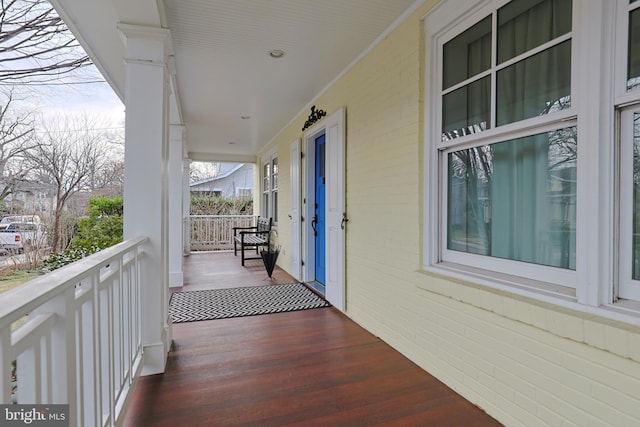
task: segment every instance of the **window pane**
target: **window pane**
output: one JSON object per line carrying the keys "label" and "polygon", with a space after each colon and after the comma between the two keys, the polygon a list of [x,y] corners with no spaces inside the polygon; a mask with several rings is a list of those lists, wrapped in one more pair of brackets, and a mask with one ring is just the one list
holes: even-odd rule
{"label": "window pane", "polygon": [[572,9],[572,0],[515,0],[502,7],[498,12],[498,64],[519,55],[571,31]]}
{"label": "window pane", "polygon": [[490,146],[485,146],[457,151],[448,155],[448,227],[447,240],[449,249],[471,253],[486,255],[490,255],[491,239],[490,232],[491,222],[489,190],[492,172],[492,152]]}
{"label": "window pane", "polygon": [[491,64],[491,15],[450,41],[443,46],[443,89],[446,89],[475,75],[490,68]]}
{"label": "window pane", "polygon": [[452,250],[575,270],[576,178],[577,133],[574,127],[490,145],[462,150],[449,154],[447,246]]}
{"label": "window pane", "polygon": [[273,222],[276,223],[278,222],[278,192],[276,191],[272,193],[273,195],[273,200],[272,198],[273,206]]}
{"label": "window pane", "polygon": [[479,132],[488,128],[490,120],[490,94],[491,84],[490,77],[488,76],[454,91],[448,94],[443,97],[442,128],[443,129],[442,140],[445,141],[465,135]]}
{"label": "window pane", "polygon": [[498,72],[497,77],[497,96],[496,117],[498,126],[564,109],[570,107],[571,71],[571,44],[569,40],[552,48],[510,66]]}
{"label": "window pane", "polygon": [[278,160],[276,157],[272,162],[272,189],[277,189],[278,187]]}
{"label": "window pane", "polygon": [[635,280],[640,280],[640,113],[635,113],[633,120],[633,213],[632,266],[632,278]]}
{"label": "window pane", "polygon": [[640,7],[631,12],[629,18],[629,33],[628,56],[628,61],[627,90],[631,89],[640,85]]}
{"label": "window pane", "polygon": [[322,143],[317,145],[318,150],[317,151],[318,158],[317,165],[317,169],[318,177],[323,178],[325,177],[326,165],[326,143]]}
{"label": "window pane", "polygon": [[269,206],[269,194],[264,192],[263,197],[263,201],[262,212],[263,212],[262,216],[267,218],[271,217]]}
{"label": "window pane", "polygon": [[263,165],[263,191],[269,191],[270,189],[270,166],[268,163]]}

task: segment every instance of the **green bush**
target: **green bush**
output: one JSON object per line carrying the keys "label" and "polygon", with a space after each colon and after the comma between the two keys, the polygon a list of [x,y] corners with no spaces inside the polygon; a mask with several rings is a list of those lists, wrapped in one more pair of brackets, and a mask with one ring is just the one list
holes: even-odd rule
{"label": "green bush", "polygon": [[43,263],[45,271],[51,271],[121,242],[123,238],[123,197],[104,197],[89,199],[88,216],[81,218],[77,224],[77,231],[68,249],[62,252],[49,255]]}
{"label": "green bush", "polygon": [[55,270],[92,254],[99,251],[102,248],[94,247],[90,248],[84,248],[78,249],[70,248],[62,252],[56,253],[51,253],[47,258],[43,260],[43,271],[48,272]]}
{"label": "green bush", "polygon": [[81,250],[80,249],[88,250],[94,247],[103,249],[114,245],[123,241],[123,197],[102,197],[89,200],[88,216],[80,219],[77,225],[77,233],[71,243],[71,249]]}

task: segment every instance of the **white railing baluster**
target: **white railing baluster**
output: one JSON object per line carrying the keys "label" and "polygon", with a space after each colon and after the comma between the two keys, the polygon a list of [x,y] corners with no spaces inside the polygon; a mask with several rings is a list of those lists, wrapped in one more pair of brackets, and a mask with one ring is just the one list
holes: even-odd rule
{"label": "white railing baluster", "polygon": [[[71,410],[70,413],[75,415],[79,425],[83,425],[85,420],[85,412],[84,397],[86,396],[85,379],[85,359],[86,355],[83,349],[85,348],[84,331],[84,317],[82,304],[80,304],[79,309],[75,313],[75,322],[76,328],[75,332],[77,345],[72,351],[76,356],[76,360],[77,368],[73,370],[77,373],[76,382],[77,383],[75,395],[73,392],[68,393],[70,398],[75,398],[76,406],[70,406]],[[73,408],[76,408],[75,412]]]}
{"label": "white railing baluster", "polygon": [[12,362],[13,360],[10,355],[11,340],[10,329],[2,329],[0,332],[0,399],[4,402],[11,402],[12,380]]}
{"label": "white railing baluster", "polygon": [[[45,373],[43,380],[47,382],[42,387],[43,392],[41,396],[41,402],[52,401],[53,396],[52,392],[53,374],[52,356],[53,356],[51,335],[45,335],[42,339],[43,343],[42,347],[42,351],[40,355],[43,368],[42,368]],[[62,369],[65,370],[64,366]]]}
{"label": "white railing baluster", "polygon": [[94,396],[95,418],[92,423],[97,426],[102,425],[102,389],[104,381],[103,357],[102,352],[101,318],[101,310],[99,282],[92,276],[91,278],[93,291],[92,295],[93,299],[91,304],[93,323],[92,321],[93,331],[92,337],[93,359],[94,365],[93,372]]}
{"label": "white railing baluster", "polygon": [[[43,366],[41,357],[42,351],[42,337],[39,338],[41,339],[37,339],[35,344],[32,348],[28,350],[32,352],[33,364],[35,367],[33,378],[34,383],[33,390],[34,402],[37,404],[42,404],[43,402],[42,398],[43,392],[43,380],[44,378],[42,366]],[[18,370],[20,367],[18,364]],[[23,370],[25,368],[23,365]]]}
{"label": "white railing baluster", "polygon": [[[12,402],[11,362],[17,360],[17,403],[70,404],[69,420],[71,426],[115,426],[123,419],[123,410],[131,396],[132,386],[140,374],[142,358],[140,281],[141,263],[145,261],[142,250],[146,237],[124,242],[48,274],[0,295],[0,403],[7,404]],[[22,318],[27,320],[14,330],[13,323]]]}
{"label": "white railing baluster", "polygon": [[22,385],[18,387],[16,393],[18,403],[32,404],[36,404],[35,386],[36,388],[35,377],[38,373],[39,369],[35,364],[35,350],[33,347],[29,347],[20,354],[17,358],[17,365],[16,370]]}
{"label": "white railing baluster", "polygon": [[118,356],[117,352],[121,350],[116,345],[118,327],[116,302],[117,292],[114,281],[110,279],[106,289],[107,301],[107,307],[109,315],[109,322],[106,329],[107,346],[109,347],[107,368],[108,376],[107,398],[108,410],[108,425],[113,425],[113,420],[111,417],[114,412],[116,395],[115,387],[117,375],[116,372],[116,360]]}

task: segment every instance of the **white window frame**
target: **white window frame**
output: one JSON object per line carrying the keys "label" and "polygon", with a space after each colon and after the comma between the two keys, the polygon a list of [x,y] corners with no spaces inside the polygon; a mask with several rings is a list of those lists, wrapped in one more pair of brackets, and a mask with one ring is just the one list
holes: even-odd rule
{"label": "white window frame", "polygon": [[640,114],[640,103],[621,111],[620,146],[620,243],[619,251],[620,255],[619,282],[618,295],[621,297],[636,300],[640,300],[640,280],[634,280],[632,277],[632,251],[628,249],[632,248],[632,238],[633,231],[632,227],[633,217],[633,185],[632,181],[633,169],[633,148],[631,144],[625,143],[632,140],[633,136],[633,129],[630,125],[635,114]]}
{"label": "white window frame", "polygon": [[[425,101],[424,198],[423,269],[475,281],[499,289],[552,301],[569,301],[596,307],[613,303],[615,298],[614,290],[616,234],[615,159],[615,127],[614,92],[619,93],[619,69],[621,65],[615,34],[620,25],[618,9],[628,0],[574,0],[571,37],[572,49],[571,108],[545,116],[528,119],[459,138],[455,150],[483,141],[510,140],[521,136],[543,132],[547,128],[577,126],[578,132],[576,247],[576,270],[572,271],[465,253],[452,253],[446,250],[446,183],[446,162],[441,158],[454,149],[441,143],[441,77],[442,45],[510,1],[508,0],[448,0],[439,2],[424,18],[425,44]],[[608,68],[600,65],[615,62],[617,66]]]}
{"label": "white window frame", "polygon": [[616,37],[615,54],[616,58],[615,83],[615,103],[617,107],[621,108],[628,105],[638,103],[640,96],[640,87],[637,87],[633,90],[627,92],[627,78],[626,74],[627,70],[628,27],[629,23],[628,16],[630,11],[640,7],[640,3],[636,2],[631,6],[628,0],[616,0],[617,4],[616,19]]}
{"label": "white window frame", "polygon": [[640,86],[627,91],[627,68],[628,54],[627,47],[629,20],[629,13],[633,10],[640,9],[640,1],[630,5],[628,1],[619,0],[618,12],[616,17],[618,24],[616,50],[617,63],[615,89],[615,102],[620,122],[619,135],[617,148],[619,154],[618,158],[620,175],[619,184],[620,203],[619,208],[619,243],[618,250],[619,267],[617,277],[616,296],[625,299],[640,301],[640,280],[632,280],[632,248],[633,194],[632,176],[633,172],[633,147],[627,142],[633,139],[633,130],[630,126],[634,115],[640,113]]}
{"label": "white window frame", "polygon": [[[261,169],[260,173],[261,181],[261,207],[261,216],[269,218],[273,218],[273,226],[277,226],[276,216],[277,208],[275,201],[278,190],[278,173],[274,173],[273,166],[274,160],[278,161],[277,149],[274,149],[261,158]],[[268,189],[265,183],[265,166],[269,165]],[[265,207],[263,202],[265,195],[268,201],[268,205]]]}

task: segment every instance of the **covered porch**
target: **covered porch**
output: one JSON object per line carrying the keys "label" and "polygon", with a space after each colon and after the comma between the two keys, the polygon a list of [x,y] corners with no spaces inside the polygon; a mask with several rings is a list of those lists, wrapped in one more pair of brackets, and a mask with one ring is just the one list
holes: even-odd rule
{"label": "covered porch", "polygon": [[[140,378],[125,417],[124,426],[258,425],[263,426],[298,425],[446,425],[489,426],[500,425],[485,413],[334,308],[330,307],[302,311],[177,324],[173,324],[173,344],[169,353],[165,373]],[[263,286],[295,282],[293,278],[277,266],[270,280],[260,260],[247,261],[244,268],[232,252],[192,253],[184,262],[185,284],[174,292],[245,286]]]}
{"label": "covered porch", "polygon": [[[624,46],[637,46],[629,22],[640,22],[640,2],[629,0],[549,1],[457,0],[242,1],[210,0],[107,1],[51,0],[125,106],[124,242],[25,286],[0,306],[0,342],[4,403],[11,400],[10,362],[18,360],[18,403],[70,404],[71,425],[209,425],[364,424],[473,425],[487,420],[482,409],[506,425],[638,425],[640,396],[640,285],[623,263],[632,260],[631,219],[622,225],[622,215],[640,216],[632,205],[632,161],[626,173],[617,163],[636,141],[631,124],[640,113],[636,75],[623,77],[631,57]],[[484,255],[451,247],[449,194],[458,179],[448,161],[459,152],[562,131],[581,134],[576,167],[575,267],[558,267],[495,254]],[[324,278],[332,308],[173,325],[168,314],[170,291],[218,282],[226,286],[267,285],[260,260],[241,271],[239,260],[202,262],[200,276],[188,256],[188,171],[191,160],[254,163],[254,213],[277,222],[281,269],[306,282]],[[559,3],[572,8],[566,31],[497,65],[489,48],[491,68],[443,88],[444,46],[482,22],[496,22],[507,2],[526,12],[538,4]],[[570,50],[552,83],[570,89],[571,107],[502,124],[494,115],[498,73],[555,48]],[[482,80],[492,127],[461,127],[464,139],[442,141],[444,99]],[[518,155],[506,162],[541,175],[531,200],[546,192],[549,200],[565,193],[550,184],[566,174],[552,174],[551,150],[542,149],[523,165]],[[478,225],[497,211],[479,209],[485,197],[478,193],[463,210],[477,210]],[[497,42],[496,25],[490,24],[480,40]],[[546,112],[547,88],[534,95]],[[506,219],[517,230],[520,216],[515,212]],[[30,320],[14,331],[11,323],[26,316]],[[450,58],[475,57],[455,48]],[[461,121],[472,103],[460,103]],[[572,165],[576,144],[567,145]],[[512,88],[515,95],[528,86],[520,83]],[[534,250],[547,253],[543,240]],[[630,299],[617,291],[632,290]],[[526,35],[530,29],[513,22]],[[471,234],[463,240],[474,246]]]}

